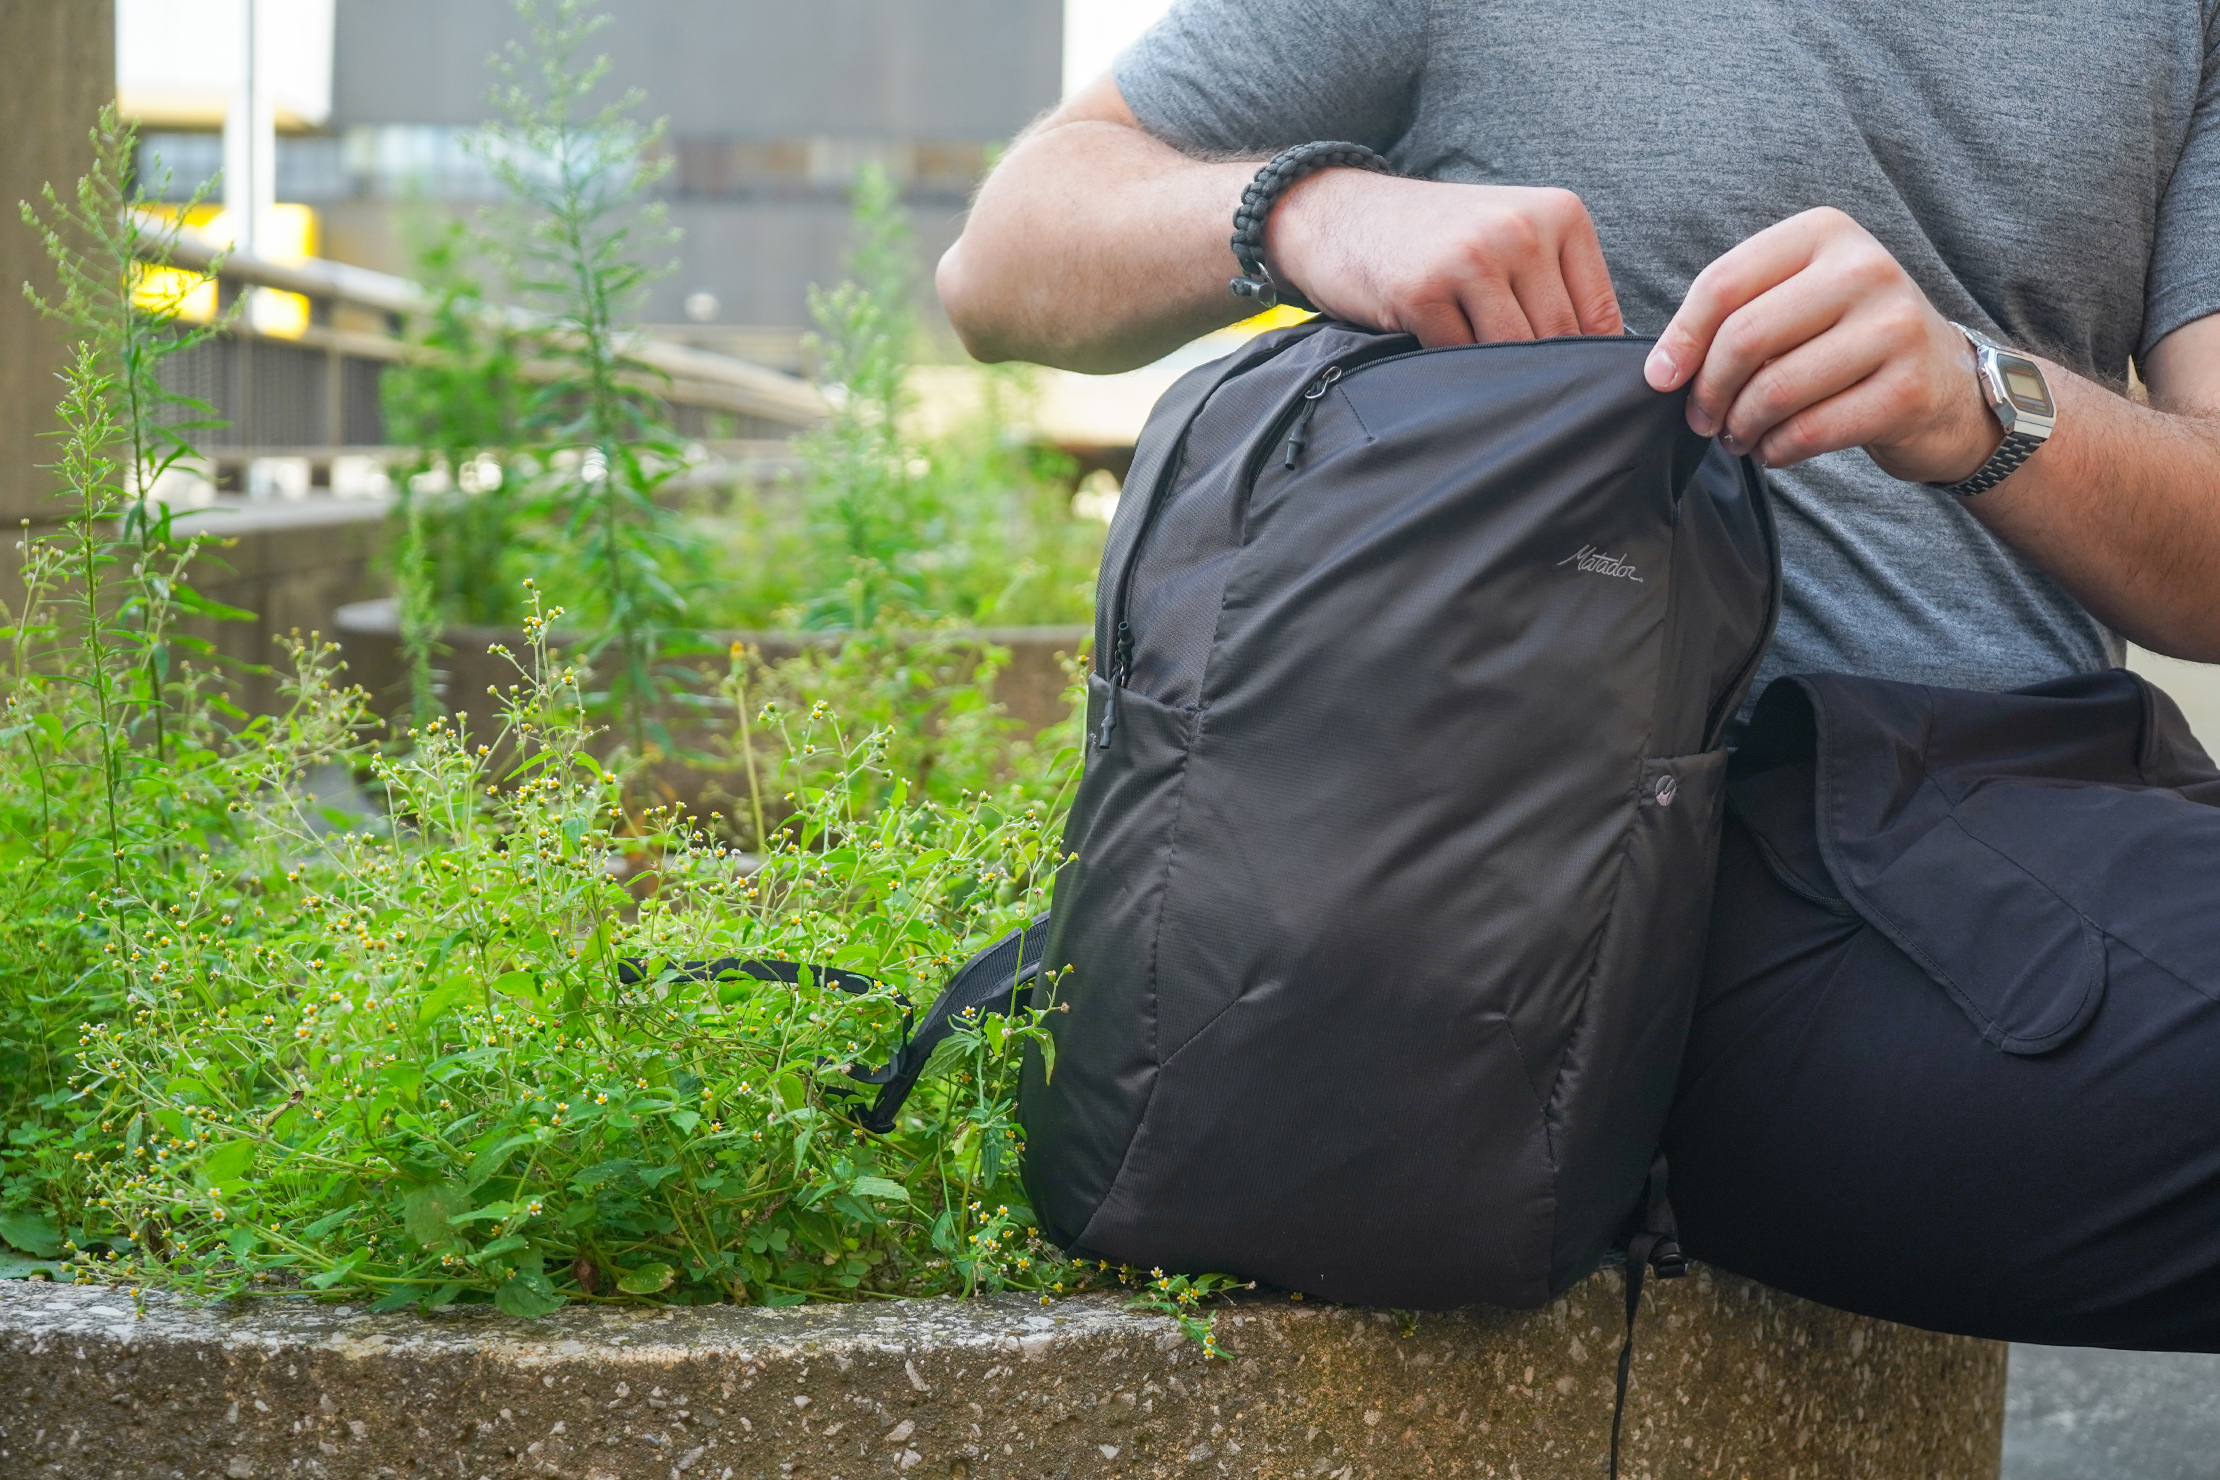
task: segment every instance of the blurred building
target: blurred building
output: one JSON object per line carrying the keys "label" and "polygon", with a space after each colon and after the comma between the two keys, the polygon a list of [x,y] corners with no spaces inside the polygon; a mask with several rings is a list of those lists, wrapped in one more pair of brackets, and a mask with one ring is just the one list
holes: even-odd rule
{"label": "blurred building", "polygon": [[[1058,98],[1064,63],[1064,0],[605,0],[615,21],[591,43],[613,63],[606,96],[641,90],[644,118],[667,117],[673,168],[662,189],[681,237],[677,270],[654,286],[644,316],[678,336],[773,363],[792,359],[794,334],[807,323],[807,286],[835,275],[846,240],[846,191],[861,166],[876,161],[903,184],[924,265],[952,241],[965,200],[996,149]],[[413,191],[440,211],[471,212],[498,195],[491,178],[464,141],[488,110],[489,56],[523,32],[510,0],[290,0],[331,10],[328,111],[279,104],[275,199],[313,208],[322,255],[386,272],[408,272],[402,217]],[[127,105],[132,95],[134,12],[149,43],[138,52],[147,152],[161,156],[180,195],[224,167],[219,116],[196,116],[190,90],[167,78],[160,57],[200,45],[178,12],[202,9],[221,33],[232,0],[121,0]],[[313,83],[296,83],[295,93],[323,103]],[[167,41],[152,42],[156,21],[169,28]],[[261,0],[276,12],[289,0]]]}

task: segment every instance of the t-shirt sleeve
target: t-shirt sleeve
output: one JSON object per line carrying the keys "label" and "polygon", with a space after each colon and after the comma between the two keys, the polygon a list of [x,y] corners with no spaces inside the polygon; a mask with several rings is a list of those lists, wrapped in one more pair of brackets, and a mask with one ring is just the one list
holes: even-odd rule
{"label": "t-shirt sleeve", "polygon": [[2197,99],[2184,148],[2159,206],[2140,354],[2185,324],[2220,311],[2220,5],[2208,4],[2206,8],[2206,50]]}
{"label": "t-shirt sleeve", "polygon": [[1387,152],[1404,133],[1425,51],[1432,0],[1176,0],[1170,11],[1117,58],[1113,71],[1125,100],[1145,130],[1176,147],[1194,152],[1263,154],[1315,139],[1346,139]]}

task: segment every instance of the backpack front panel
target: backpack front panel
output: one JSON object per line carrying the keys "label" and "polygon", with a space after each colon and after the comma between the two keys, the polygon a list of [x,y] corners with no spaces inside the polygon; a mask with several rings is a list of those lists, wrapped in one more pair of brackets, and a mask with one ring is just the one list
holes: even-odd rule
{"label": "backpack front panel", "polygon": [[[1144,915],[1105,908],[1103,810],[1076,808],[1071,842],[1083,857],[1059,882],[1056,913],[1075,922],[1059,960],[1071,962],[1055,1087],[1029,1082],[1026,1111],[1042,1206],[1072,1155],[1060,1101],[1122,1086],[1134,1128],[1110,1183],[1098,1182],[1116,1135],[1088,1156],[1089,1189],[1108,1186],[1075,1238],[1088,1253],[1144,1265],[1232,1271],[1341,1299],[1410,1306],[1538,1303],[1554,1289],[1562,1149],[1553,1144],[1550,1103],[1600,971],[1642,973],[1617,957],[1606,963],[1656,735],[1679,497],[1706,450],[1680,423],[1680,403],[1641,385],[1642,341],[1560,341],[1430,352],[1355,369],[1315,399],[1293,469],[1277,454],[1292,401],[1245,455],[1252,474],[1160,551],[1143,531],[1129,620],[1136,649],[1179,655],[1119,699],[1194,704],[1174,803],[1152,806],[1162,884]],[[1089,772],[1166,771],[1168,762],[1113,753],[1172,733],[1151,720],[1089,756]],[[1223,591],[1217,602],[1151,599],[1182,568]],[[1087,1027],[1125,1013],[1150,1019],[1145,1056],[1133,1026]],[[1082,1196],[1049,1225],[1070,1242]],[[1293,363],[1264,366],[1284,398]],[[1123,1069],[1064,1077],[1096,1058]]]}
{"label": "backpack front panel", "polygon": [[[1158,1060],[1152,960],[1166,880],[1165,852],[1182,800],[1194,715],[1130,693],[1121,698],[1118,744],[1091,753],[1073,809],[1043,963],[1050,988],[1035,993],[1035,1005],[1052,1009],[1051,1025],[1060,1048],[1052,1071],[1037,1052],[1027,1057],[1021,1090],[1027,1149],[1023,1170],[1033,1208],[1053,1242],[1075,1246],[1121,1167],[1154,1084]],[[1089,735],[1102,720],[1108,687],[1099,674],[1088,679]],[[1073,971],[1055,979],[1053,969],[1067,964]]]}
{"label": "backpack front panel", "polygon": [[[1153,414],[1106,548],[1098,607],[1097,674],[1090,679],[1087,771],[1070,817],[1046,961],[1073,967],[1050,1022],[1061,1048],[1052,1074],[1037,1054],[1028,1058],[1021,1098],[1028,1135],[1027,1182],[1034,1207],[1049,1233],[1067,1247],[1079,1238],[1121,1168],[1160,1061],[1154,949],[1161,901],[1174,860],[1198,683],[1226,569],[1239,547],[1239,512],[1251,466],[1275,426],[1276,408],[1294,398],[1335,352],[1380,352],[1408,341],[1307,326],[1261,337],[1219,367],[1189,373]],[[1105,679],[1121,621],[1146,636],[1130,646],[1126,679],[1113,687]]]}

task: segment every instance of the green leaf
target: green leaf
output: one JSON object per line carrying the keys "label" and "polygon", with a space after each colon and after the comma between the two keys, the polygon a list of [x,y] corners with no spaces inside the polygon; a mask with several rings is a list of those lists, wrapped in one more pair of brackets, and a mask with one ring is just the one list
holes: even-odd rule
{"label": "green leaf", "polygon": [[240,1181],[252,1167],[257,1147],[254,1142],[242,1139],[228,1142],[207,1155],[202,1162],[202,1172],[210,1185],[227,1185]]}
{"label": "green leaf", "polygon": [[637,1162],[627,1157],[602,1162],[586,1168],[574,1175],[573,1184],[581,1190],[588,1191],[606,1183],[623,1181],[637,1172]]}
{"label": "green leaf", "polygon": [[522,1270],[496,1287],[494,1303],[497,1309],[510,1316],[531,1319],[550,1313],[565,1304],[565,1297],[553,1289],[543,1273],[536,1270]]}
{"label": "green leaf", "polygon": [[537,1003],[538,998],[536,978],[532,972],[513,970],[500,975],[492,984],[492,991],[508,996],[521,997]]}
{"label": "green leaf", "polygon": [[466,1174],[465,1185],[472,1190],[477,1189],[499,1172],[518,1147],[534,1143],[538,1138],[536,1134],[526,1133],[512,1136],[482,1151],[474,1157]]}
{"label": "green leaf", "polygon": [[0,1280],[15,1280],[28,1279],[41,1272],[54,1281],[67,1283],[72,1280],[68,1266],[58,1261],[25,1258],[0,1254]]}
{"label": "green leaf", "polygon": [[0,1236],[17,1249],[41,1259],[52,1259],[61,1255],[62,1239],[60,1232],[53,1222],[45,1216],[25,1211],[0,1215]]}
{"label": "green leaf", "polygon": [[448,1220],[470,1210],[468,1190],[450,1180],[410,1189],[402,1198],[404,1221],[409,1234],[422,1248],[431,1249],[452,1242],[455,1236]]}
{"label": "green leaf", "polygon": [[935,1046],[919,1076],[920,1082],[961,1071],[971,1066],[971,1045],[963,1035],[952,1033]]}
{"label": "green leaf", "polygon": [[658,1293],[670,1286],[676,1278],[676,1272],[669,1264],[655,1262],[642,1265],[632,1270],[620,1272],[617,1281],[619,1288],[631,1294],[646,1295]]}
{"label": "green leaf", "polygon": [[471,989],[472,984],[467,978],[455,977],[440,984],[425,995],[418,1007],[417,1018],[418,1025],[426,1025],[441,1015],[460,997]]}
{"label": "green leaf", "polygon": [[482,1262],[528,1247],[531,1241],[525,1235],[513,1234],[492,1241],[477,1251],[473,1257],[475,1261]]}
{"label": "green leaf", "polygon": [[389,1291],[367,1308],[374,1313],[389,1312],[404,1309],[417,1303],[421,1294],[412,1287],[400,1286]]}
{"label": "green leaf", "polygon": [[1052,1083],[1056,1060],[1057,1042],[1053,1035],[1045,1033],[1031,1040],[1037,1047],[1041,1057],[1043,1083]]}
{"label": "green leaf", "polygon": [[875,1176],[861,1176],[851,1184],[851,1191],[858,1195],[883,1200],[908,1202],[910,1198],[907,1190],[903,1185],[888,1179]]}
{"label": "green leaf", "polygon": [[380,1077],[381,1081],[406,1100],[414,1103],[423,1075],[422,1065],[412,1061],[397,1061],[383,1068]]}
{"label": "green leaf", "polygon": [[305,1238],[312,1240],[324,1237],[356,1213],[363,1204],[355,1203],[321,1217],[309,1225],[302,1233]]}

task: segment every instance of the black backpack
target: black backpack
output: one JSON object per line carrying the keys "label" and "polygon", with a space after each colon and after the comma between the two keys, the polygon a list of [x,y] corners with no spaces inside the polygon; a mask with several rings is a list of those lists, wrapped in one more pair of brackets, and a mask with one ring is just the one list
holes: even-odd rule
{"label": "black backpack", "polygon": [[1102,563],[1085,775],[1069,824],[1036,998],[1054,998],[1054,1073],[1034,1053],[1023,1086],[1027,1184],[1043,1230],[1080,1255],[1173,1272],[1222,1271],[1337,1300],[1414,1308],[1539,1305],[1598,1266],[1628,1227],[1663,1234],[1653,1159],[1690,1018],[1707,923],[1729,727],[1775,618],[1779,563],[1760,473],[1686,429],[1683,400],[1644,383],[1645,338],[1577,338],[1420,350],[1411,338],[1316,322],[1264,336],[1180,381],[1155,409],[1139,445]]}

